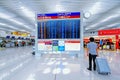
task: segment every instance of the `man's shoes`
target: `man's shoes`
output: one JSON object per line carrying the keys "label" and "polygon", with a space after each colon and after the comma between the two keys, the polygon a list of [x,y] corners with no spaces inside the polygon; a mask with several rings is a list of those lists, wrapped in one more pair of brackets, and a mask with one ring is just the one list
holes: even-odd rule
{"label": "man's shoes", "polygon": [[88,68],[86,68],[90,71],[92,71],[92,69]]}
{"label": "man's shoes", "polygon": [[96,71],[96,69],[93,70]]}

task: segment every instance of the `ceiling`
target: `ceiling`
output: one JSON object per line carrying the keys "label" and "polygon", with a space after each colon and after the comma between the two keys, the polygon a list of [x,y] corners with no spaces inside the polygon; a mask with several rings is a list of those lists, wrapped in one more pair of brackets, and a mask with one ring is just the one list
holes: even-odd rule
{"label": "ceiling", "polygon": [[17,31],[30,32],[30,33],[35,31],[35,13],[39,13],[62,12],[70,12],[79,11],[83,11],[83,13],[89,13],[90,15],[91,16],[87,18],[83,18],[83,24],[85,32],[96,31],[102,29],[120,28],[120,0],[0,0],[0,30],[9,31]]}

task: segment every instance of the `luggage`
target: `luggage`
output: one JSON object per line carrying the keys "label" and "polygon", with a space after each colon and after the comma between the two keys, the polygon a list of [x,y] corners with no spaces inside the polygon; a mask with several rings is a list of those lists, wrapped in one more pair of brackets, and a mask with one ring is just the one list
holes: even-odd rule
{"label": "luggage", "polygon": [[35,51],[34,52],[33,50],[32,55],[35,55]]}
{"label": "luggage", "polygon": [[106,58],[97,57],[96,60],[96,64],[97,70],[99,74],[107,74],[107,75],[111,73],[111,71]]}
{"label": "luggage", "polygon": [[107,44],[106,49],[110,49],[110,46],[108,45]]}
{"label": "luggage", "polygon": [[11,47],[15,47],[14,43],[11,43],[10,45]]}
{"label": "luggage", "polygon": [[10,44],[7,43],[5,46],[7,47],[5,48],[10,48]]}

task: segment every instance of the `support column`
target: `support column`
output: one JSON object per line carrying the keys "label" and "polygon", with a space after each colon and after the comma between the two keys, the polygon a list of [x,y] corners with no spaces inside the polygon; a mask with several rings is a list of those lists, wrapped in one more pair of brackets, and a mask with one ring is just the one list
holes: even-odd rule
{"label": "support column", "polygon": [[117,35],[115,35],[116,39],[116,50],[119,49],[119,36]]}
{"label": "support column", "polygon": [[84,40],[83,42],[84,37],[84,33],[83,20],[83,10],[80,14],[80,54],[83,54],[84,56],[84,46],[83,48],[84,44],[83,46],[84,42],[83,44]]}

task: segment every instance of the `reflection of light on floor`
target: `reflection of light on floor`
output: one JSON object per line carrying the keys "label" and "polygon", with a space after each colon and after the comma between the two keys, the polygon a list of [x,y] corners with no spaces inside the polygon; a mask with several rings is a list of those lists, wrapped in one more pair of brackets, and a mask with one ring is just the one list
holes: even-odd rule
{"label": "reflection of light on floor", "polygon": [[45,65],[47,63],[41,63],[41,65]]}
{"label": "reflection of light on floor", "polygon": [[63,62],[62,64],[64,65],[68,65],[68,62]]}
{"label": "reflection of light on floor", "polygon": [[66,58],[62,58],[62,60],[66,60]]}
{"label": "reflection of light on floor", "polygon": [[51,72],[51,69],[50,68],[46,68],[43,72],[45,74],[47,74]]}
{"label": "reflection of light on floor", "polygon": [[48,60],[50,58],[45,58],[45,60]]}
{"label": "reflection of light on floor", "polygon": [[56,68],[51,71],[51,69],[50,68],[46,68],[43,72],[45,74],[47,74],[51,72],[54,74],[58,74],[62,73],[64,74],[68,74],[72,71],[68,68],[63,68],[65,69],[57,68]]}
{"label": "reflection of light on floor", "polygon": [[55,60],[60,60],[62,58],[58,58]]}
{"label": "reflection of light on floor", "polygon": [[107,59],[109,60],[108,61],[111,63],[113,61],[112,57]]}
{"label": "reflection of light on floor", "polygon": [[35,80],[35,77],[34,79],[35,75],[36,74],[30,74],[27,79],[28,80]]}
{"label": "reflection of light on floor", "polygon": [[31,60],[29,59],[26,60],[18,65],[14,68],[12,69],[16,69],[14,70],[18,69],[24,65],[22,64],[25,64]]}
{"label": "reflection of light on floor", "polygon": [[59,65],[60,63],[60,61],[56,62],[56,65]]}
{"label": "reflection of light on floor", "polygon": [[46,54],[48,52],[43,52]]}
{"label": "reflection of light on floor", "polygon": [[57,51],[53,51],[54,55],[56,52]]}
{"label": "reflection of light on floor", "polygon": [[0,77],[0,80],[5,80],[3,78],[7,77],[7,76],[11,74],[9,72],[5,72],[7,73],[3,73]]}
{"label": "reflection of light on floor", "polygon": [[62,52],[59,51],[56,53],[60,54]]}
{"label": "reflection of light on floor", "polygon": [[4,63],[1,63],[0,66],[2,66],[6,65],[5,61]]}
{"label": "reflection of light on floor", "polygon": [[49,52],[49,54],[52,54],[52,52]]}
{"label": "reflection of light on floor", "polygon": [[58,74],[62,71],[61,70],[60,68],[55,68],[57,69],[53,69],[53,74]]}
{"label": "reflection of light on floor", "polygon": [[[12,73],[18,69],[24,65],[22,64],[24,64],[29,61],[29,59],[25,61],[16,66],[10,70],[10,72],[3,73],[0,77],[0,80],[4,80],[2,79],[10,75],[10,73]],[[30,78],[29,80],[31,80]]]}
{"label": "reflection of light on floor", "polygon": [[29,59],[25,61],[24,61],[22,65],[30,61],[30,59]]}
{"label": "reflection of light on floor", "polygon": [[51,61],[47,63],[47,65],[51,65],[54,64],[54,61]]}
{"label": "reflection of light on floor", "polygon": [[65,68],[62,70],[63,74],[69,74],[71,72],[70,69],[66,68]]}
{"label": "reflection of light on floor", "polygon": [[86,69],[87,70],[83,70],[83,72],[85,75],[89,75],[89,71]]}
{"label": "reflection of light on floor", "polygon": [[11,72],[13,72],[23,66],[23,63],[20,64],[15,67],[11,69]]}
{"label": "reflection of light on floor", "polygon": [[52,58],[49,60],[55,60],[57,58]]}

